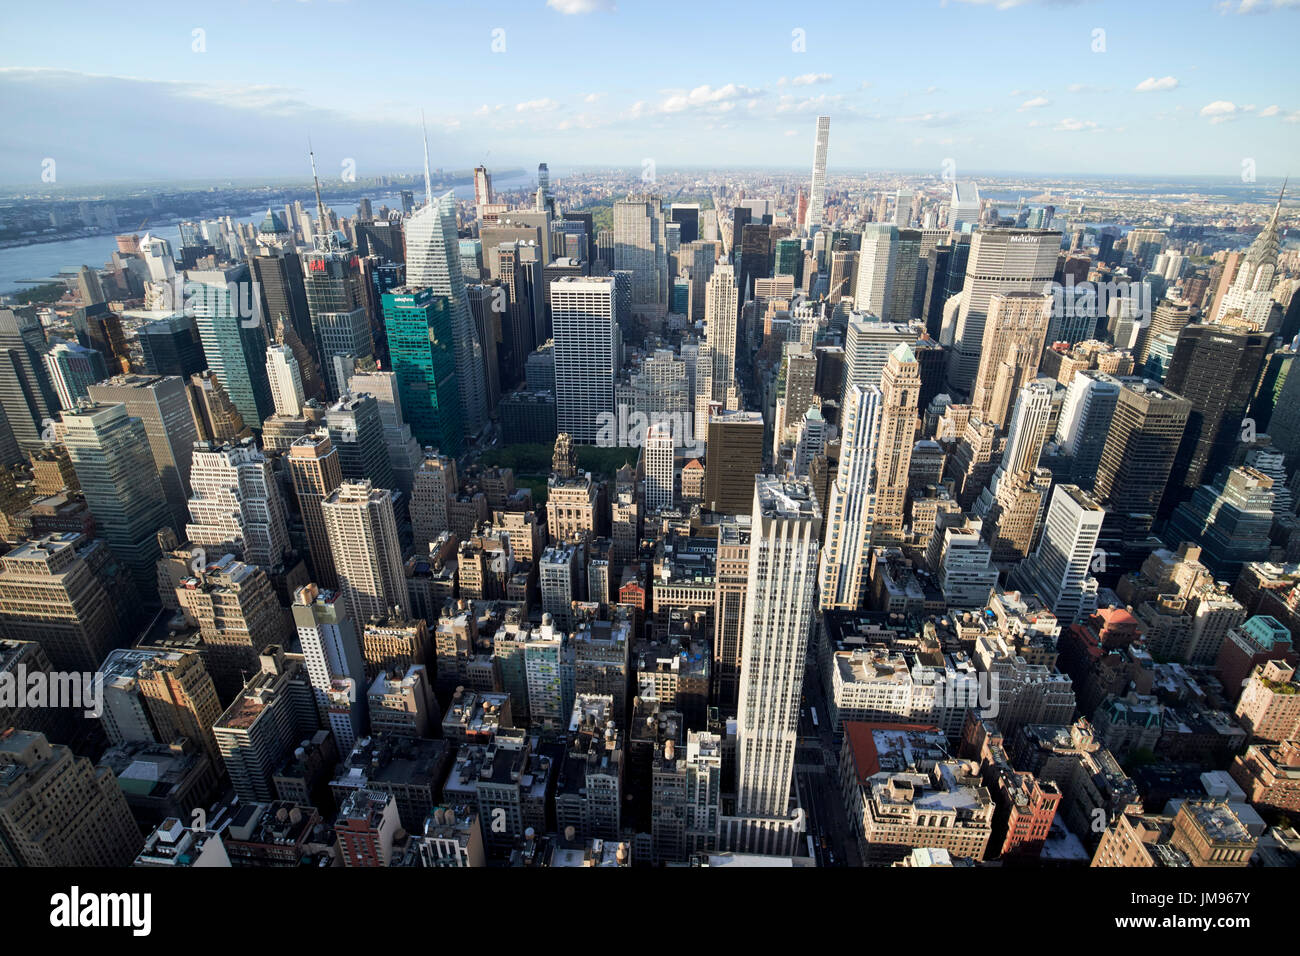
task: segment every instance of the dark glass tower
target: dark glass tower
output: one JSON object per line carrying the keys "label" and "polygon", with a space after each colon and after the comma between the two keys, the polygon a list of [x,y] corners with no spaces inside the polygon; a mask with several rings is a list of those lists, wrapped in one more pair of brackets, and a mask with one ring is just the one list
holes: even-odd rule
{"label": "dark glass tower", "polygon": [[403,413],[415,436],[422,444],[436,447],[444,454],[456,456],[462,452],[464,442],[457,382],[450,302],[430,289],[401,288],[383,294],[383,311],[392,368],[396,375]]}

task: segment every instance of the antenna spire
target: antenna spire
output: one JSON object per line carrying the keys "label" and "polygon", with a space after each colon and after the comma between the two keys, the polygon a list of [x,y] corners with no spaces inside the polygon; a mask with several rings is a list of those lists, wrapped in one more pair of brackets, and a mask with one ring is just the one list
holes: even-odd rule
{"label": "antenna spire", "polygon": [[428,144],[427,137],[427,126],[425,122],[424,112],[422,108],[421,114],[424,148],[424,174],[426,190],[426,201],[431,204],[433,200],[433,196],[431,184]]}
{"label": "antenna spire", "polygon": [[327,222],[325,212],[325,208],[322,197],[311,141],[309,136],[309,156],[311,165],[320,224],[319,228],[323,233],[327,228]]}

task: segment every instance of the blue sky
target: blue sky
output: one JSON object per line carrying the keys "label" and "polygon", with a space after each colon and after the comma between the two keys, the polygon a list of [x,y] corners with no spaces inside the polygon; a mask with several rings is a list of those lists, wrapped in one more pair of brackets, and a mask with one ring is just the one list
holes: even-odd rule
{"label": "blue sky", "polygon": [[1300,0],[1142,0],[1119,3],[1060,0],[929,0],[845,3],[522,0],[468,5],[400,0],[234,0],[204,3],[91,1],[11,5],[0,62],[0,182],[39,184],[43,158],[56,159],[60,184],[122,179],[283,177],[304,174],[304,143],[311,135],[324,174],[352,159],[359,175],[419,168],[419,111],[426,112],[434,165],[452,168],[590,164],[636,167],[650,157],[661,167],[807,166],[816,114],[831,115],[830,167],[845,169],[937,169],[951,157],[958,170],[1235,176],[1253,158],[1259,178],[1290,174],[1300,147]]}

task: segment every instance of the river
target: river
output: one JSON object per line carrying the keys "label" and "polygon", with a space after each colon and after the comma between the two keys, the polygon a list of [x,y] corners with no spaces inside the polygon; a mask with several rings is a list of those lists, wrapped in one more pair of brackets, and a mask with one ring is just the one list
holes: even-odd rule
{"label": "river", "polygon": [[[179,251],[179,224],[150,225],[141,231],[125,228],[99,236],[75,238],[0,249],[0,295],[10,295],[29,287],[35,282],[57,281],[60,272],[75,271],[82,265],[101,267],[110,260],[117,247],[115,239],[116,234],[147,233],[171,241],[174,253]],[[375,193],[371,199],[374,210],[383,205],[401,208],[400,191]],[[265,206],[249,207],[234,216],[236,220],[260,223],[266,212]],[[339,217],[351,217],[356,215],[356,202],[349,202],[327,204]],[[527,184],[530,177],[522,174],[493,184],[499,189],[514,189]],[[455,186],[454,191],[458,199],[473,198],[473,183]],[[276,210],[282,212],[282,204]]]}

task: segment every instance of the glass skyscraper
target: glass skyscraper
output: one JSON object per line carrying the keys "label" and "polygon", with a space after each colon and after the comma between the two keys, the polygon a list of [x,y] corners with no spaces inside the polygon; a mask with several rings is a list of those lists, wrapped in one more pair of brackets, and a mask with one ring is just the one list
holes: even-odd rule
{"label": "glass skyscraper", "polygon": [[260,310],[246,264],[229,268],[210,270],[192,270],[186,273],[186,311],[193,315],[209,367],[247,425],[260,429],[262,420],[274,413],[274,407],[265,364],[267,336],[259,314]]}
{"label": "glass skyscraper", "polygon": [[[454,198],[450,193],[435,199],[427,189],[427,202],[411,216],[406,229],[407,289],[428,288],[446,311],[447,336],[439,340],[452,350],[455,383],[459,393],[460,421],[458,428],[473,434],[480,430],[487,421],[487,411],[482,351],[470,312],[460,261]],[[399,360],[390,332],[390,358],[396,368]],[[422,433],[413,419],[410,424],[418,436]]]}
{"label": "glass skyscraper", "polygon": [[316,236],[316,249],[303,255],[305,292],[313,330],[330,396],[337,397],[346,389],[345,374],[350,373],[354,360],[372,360],[374,352],[369,320],[365,307],[365,290],[358,257],[346,238],[336,232]]}
{"label": "glass skyscraper", "polygon": [[421,444],[437,447],[442,453],[455,456],[463,451],[464,433],[459,394],[455,346],[453,336],[453,308],[448,296],[435,294],[432,289],[405,287],[383,294],[382,306],[392,368],[396,376],[404,417]]}

